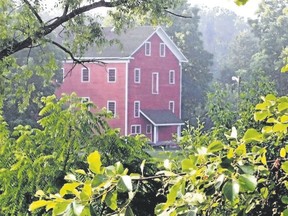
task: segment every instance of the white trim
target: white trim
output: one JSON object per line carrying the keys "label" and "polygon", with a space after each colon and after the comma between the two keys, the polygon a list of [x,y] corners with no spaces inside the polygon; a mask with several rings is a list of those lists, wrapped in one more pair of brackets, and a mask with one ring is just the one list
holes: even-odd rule
{"label": "white trim", "polygon": [[[116,83],[117,79],[117,68],[107,68],[107,82],[110,83]],[[115,72],[115,81],[110,81],[110,70],[114,70]]]}
{"label": "white trim", "polygon": [[125,78],[125,136],[129,135],[128,134],[128,62],[126,63]]}
{"label": "white trim", "polygon": [[[168,109],[171,110],[174,114],[175,110],[175,101],[169,101]],[[170,107],[171,109],[170,104],[174,104],[172,106],[172,110],[170,109]]]}
{"label": "white trim", "polygon": [[[141,83],[141,69],[139,68],[134,68],[134,83],[138,83],[137,84]],[[136,80],[136,71],[138,71],[138,76],[139,74],[138,78],[139,76],[139,81]]]}
{"label": "white trim", "polygon": [[[123,63],[131,61],[129,60],[134,58],[130,56],[128,57],[74,57],[80,60],[92,60],[90,61],[94,63],[92,64],[102,64],[103,62],[106,63]],[[69,59],[64,60],[63,63],[75,63],[75,61],[69,58]],[[95,60],[95,62],[92,61]]]}
{"label": "white trim", "polygon": [[62,66],[61,70],[62,72],[62,83],[64,83],[65,77],[65,70]]}
{"label": "white trim", "polygon": [[[134,118],[140,118],[140,105],[141,107],[140,101],[134,101]],[[136,104],[138,104],[138,115],[136,115],[136,108],[135,110]]]}
{"label": "white trim", "polygon": [[[88,68],[83,67],[82,69],[81,67],[81,82],[84,83],[89,83],[90,81],[90,69]],[[87,70],[88,74],[88,81],[84,81],[83,78],[83,71],[86,70]]]}
{"label": "white trim", "polygon": [[[152,94],[159,94],[159,72],[153,72],[152,75],[152,83],[151,81],[152,85],[152,90],[151,88]],[[156,77],[156,84],[154,84],[154,75],[158,75]],[[156,90],[154,93],[154,85],[156,85],[156,87],[155,90]]]}
{"label": "white trim", "polygon": [[179,77],[180,81],[179,79],[180,84],[179,87],[180,85],[180,90],[179,105],[179,117],[181,120],[182,114],[182,65],[180,62],[179,65],[180,79]]}
{"label": "white trim", "polygon": [[115,100],[107,100],[107,111],[110,112],[108,111],[112,112],[113,113],[111,110],[109,110],[109,103],[114,103],[114,111],[113,117],[115,118],[117,114],[117,105]]}
{"label": "white trim", "polygon": [[[175,70],[169,70],[169,84],[175,84]],[[172,82],[171,83],[171,79],[172,77]],[[172,76],[171,75],[172,73]]]}
{"label": "white trim", "polygon": [[[135,134],[141,134],[142,131],[141,126],[140,124],[133,124],[135,125],[131,125],[130,130],[130,134],[134,134],[135,136]],[[135,127],[135,129],[136,133],[132,133],[132,128]],[[136,128],[139,127],[139,133],[137,133],[137,132]]]}
{"label": "white trim", "polygon": [[[151,50],[152,46],[151,47],[151,42],[149,41],[145,41],[144,46],[145,56],[151,56],[151,52],[152,54]],[[147,52],[148,51],[150,52]]]}
{"label": "white trim", "polygon": [[[166,47],[165,43],[161,42],[159,45],[159,56],[162,57],[166,57]],[[160,51],[162,51],[161,47],[162,49],[163,47],[163,53]]]}

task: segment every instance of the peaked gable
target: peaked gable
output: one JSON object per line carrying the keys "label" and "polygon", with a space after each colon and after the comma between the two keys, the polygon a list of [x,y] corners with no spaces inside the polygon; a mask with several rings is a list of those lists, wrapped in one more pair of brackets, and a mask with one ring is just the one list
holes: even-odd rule
{"label": "peaked gable", "polygon": [[105,46],[101,49],[95,47],[91,47],[84,55],[89,58],[111,59],[112,58],[116,59],[121,58],[132,58],[133,54],[139,50],[144,44],[147,41],[156,33],[160,38],[172,52],[180,62],[187,62],[187,59],[165,32],[161,27],[155,28],[151,26],[140,26],[128,30],[120,34],[115,33],[111,27],[103,29],[105,36],[107,40],[114,40],[120,43]]}

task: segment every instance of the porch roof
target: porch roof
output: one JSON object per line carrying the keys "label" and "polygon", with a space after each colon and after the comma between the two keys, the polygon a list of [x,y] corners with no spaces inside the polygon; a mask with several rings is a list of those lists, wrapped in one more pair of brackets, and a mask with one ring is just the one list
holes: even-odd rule
{"label": "porch roof", "polygon": [[142,109],[144,110],[140,110],[140,113],[150,122],[155,126],[173,126],[178,125],[176,126],[183,125],[184,125],[184,122],[173,113],[169,110],[156,110]]}

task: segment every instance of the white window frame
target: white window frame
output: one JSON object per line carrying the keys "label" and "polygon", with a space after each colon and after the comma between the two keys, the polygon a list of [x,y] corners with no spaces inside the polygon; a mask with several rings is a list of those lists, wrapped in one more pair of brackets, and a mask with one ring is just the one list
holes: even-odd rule
{"label": "white window frame", "polygon": [[[134,71],[134,83],[141,83],[141,69],[139,68],[135,68]],[[138,81],[137,78],[137,72],[138,74]]]}
{"label": "white window frame", "polygon": [[[159,94],[159,73],[157,72],[153,72],[152,75],[152,83],[151,81],[152,85],[152,94]],[[156,74],[156,83],[154,83],[154,77]],[[154,85],[156,85],[155,87],[154,89]],[[155,90],[157,91],[154,91]]]}
{"label": "white window frame", "polygon": [[[117,69],[115,68],[108,68],[107,71],[108,71],[107,74],[107,82],[110,83],[116,83],[117,77]],[[110,70],[114,70],[115,72],[115,80],[111,81],[110,78]]]}
{"label": "white window frame", "polygon": [[[134,124],[136,125],[131,125],[131,134],[134,134],[134,135],[137,134],[141,134],[141,125],[139,124]],[[134,133],[133,132],[133,128],[135,128],[134,131]],[[139,131],[136,130],[139,129]]]}
{"label": "white window frame", "polygon": [[[87,82],[85,83],[90,82],[90,69],[88,68],[82,68],[81,71],[81,82],[85,82],[83,83]],[[83,77],[84,70],[87,70],[88,74],[88,80],[87,81],[85,80],[86,81],[83,80],[84,76]]]}
{"label": "white window frame", "polygon": [[[113,115],[113,118],[117,117],[116,116],[116,112],[117,108],[116,110],[117,106],[116,101],[112,100],[108,100],[107,103],[107,111],[112,113]],[[114,103],[114,112],[113,114],[113,110],[112,112],[109,108],[109,104],[112,103]]]}
{"label": "white window frame", "polygon": [[[134,101],[134,118],[139,118],[140,116],[140,101]],[[137,106],[137,104],[138,105],[138,109]],[[137,108],[137,111],[136,109]]]}
{"label": "white window frame", "polygon": [[151,56],[151,42],[147,41],[146,43],[145,41],[145,56]]}
{"label": "white window frame", "polygon": [[151,134],[152,132],[152,124],[147,124],[146,127],[146,134]]}
{"label": "white window frame", "polygon": [[170,70],[169,73],[169,84],[175,84],[175,70]]}
{"label": "white window frame", "polygon": [[165,57],[166,55],[166,47],[165,43],[160,43],[159,48],[159,53],[160,57]]}
{"label": "white window frame", "polygon": [[169,101],[169,105],[168,109],[172,111],[174,114],[175,108],[175,101]]}

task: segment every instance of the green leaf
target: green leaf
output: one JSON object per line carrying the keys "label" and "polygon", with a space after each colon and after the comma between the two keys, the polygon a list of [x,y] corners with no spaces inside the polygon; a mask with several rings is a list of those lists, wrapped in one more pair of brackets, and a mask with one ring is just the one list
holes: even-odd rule
{"label": "green leaf", "polygon": [[287,109],[288,109],[288,102],[282,102],[278,104],[278,111],[281,112]]}
{"label": "green leaf", "polygon": [[288,216],[288,209],[285,209],[281,214],[281,216]]}
{"label": "green leaf", "polygon": [[117,184],[117,190],[120,192],[125,192],[132,191],[133,187],[132,189],[132,181],[130,177],[131,176],[124,175],[126,176],[121,176]]}
{"label": "green leaf", "polygon": [[287,115],[283,115],[282,117],[281,115],[280,122],[283,123],[288,123],[288,116]]}
{"label": "green leaf", "polygon": [[194,168],[195,167],[194,163],[195,162],[189,159],[184,159],[184,161],[183,159],[181,163],[182,169],[183,172],[188,171]]}
{"label": "green leaf", "polygon": [[259,111],[254,113],[254,117],[255,121],[262,121],[268,117],[270,116],[268,111]]}
{"label": "green leaf", "polygon": [[[209,145],[207,150],[209,151],[207,152],[213,152],[211,153],[217,152],[223,149],[224,147],[223,143],[220,141],[215,141],[210,144]],[[236,137],[237,139],[237,134]]]}
{"label": "green leaf", "polygon": [[80,197],[82,201],[87,201],[91,199],[92,193],[92,188],[90,183],[85,183],[83,188],[80,194]]}
{"label": "green leaf", "polygon": [[254,129],[248,129],[245,133],[243,137],[243,141],[246,143],[249,143],[254,141],[258,142],[262,142],[263,140],[263,135]]}
{"label": "green leaf", "polygon": [[125,211],[125,216],[134,216],[134,214],[130,206],[128,206]]}
{"label": "green leaf", "polygon": [[246,155],[246,146],[243,142],[243,144],[241,144],[236,148],[235,152],[238,156],[242,156]]}
{"label": "green leaf", "polygon": [[40,200],[32,202],[30,206],[29,207],[29,211],[34,211],[34,210],[42,207],[47,205],[50,201],[44,200]]}
{"label": "green leaf", "polygon": [[280,153],[280,157],[285,158],[286,156],[286,152],[285,148],[281,148]]}
{"label": "green leaf", "polygon": [[67,194],[72,194],[70,193],[77,195],[77,192],[76,187],[77,187],[81,184],[77,182],[72,182],[74,183],[68,183],[64,184],[60,190],[60,194],[62,197]]}
{"label": "green leaf", "polygon": [[288,204],[288,196],[286,195],[281,197],[281,202],[284,204]]}
{"label": "green leaf", "polygon": [[288,172],[288,161],[286,161],[282,163],[281,167],[287,174]]}
{"label": "green leaf", "polygon": [[235,3],[239,6],[245,5],[248,1],[249,0],[235,0]]}
{"label": "green leaf", "polygon": [[240,175],[238,179],[240,186],[240,188],[241,190],[250,192],[254,191],[257,186],[257,180],[255,176],[247,174],[242,174],[244,175]]}
{"label": "green leaf", "polygon": [[53,215],[60,215],[64,213],[69,206],[71,202],[67,202],[67,201],[65,202],[61,202],[56,204],[56,205],[53,209]]}
{"label": "green leaf", "polygon": [[250,165],[241,165],[243,166],[239,166],[239,167],[243,173],[252,175],[254,172],[254,167]]}
{"label": "green leaf", "polygon": [[175,201],[178,194],[178,192],[182,191],[180,189],[182,185],[183,181],[182,179],[180,180],[170,188],[169,192],[167,196],[167,198],[166,205],[164,206],[169,206],[173,204]]}
{"label": "green leaf", "polygon": [[89,165],[89,169],[93,172],[97,174],[98,174],[102,173],[100,172],[102,164],[101,159],[100,153],[97,151],[96,151],[92,153],[88,156],[87,160]]}
{"label": "green leaf", "polygon": [[108,193],[105,199],[105,202],[108,207],[113,210],[116,210],[117,208],[117,192],[116,190],[112,192],[111,191],[109,192]]}
{"label": "green leaf", "polygon": [[227,199],[232,203],[234,203],[238,197],[240,188],[239,183],[237,181],[233,180],[234,181],[229,181],[224,184],[222,191],[224,195],[226,198]]}

